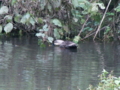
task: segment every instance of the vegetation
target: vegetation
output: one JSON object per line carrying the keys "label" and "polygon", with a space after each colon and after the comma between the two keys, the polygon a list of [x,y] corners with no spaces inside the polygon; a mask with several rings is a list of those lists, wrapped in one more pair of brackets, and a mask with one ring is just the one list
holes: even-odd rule
{"label": "vegetation", "polygon": [[86,90],[120,90],[120,77],[116,78],[118,77],[113,76],[112,71],[109,75],[108,72],[105,70],[103,70],[102,74],[100,76],[100,81],[97,87],[89,86],[90,87]]}
{"label": "vegetation", "polygon": [[[98,39],[103,41],[104,40],[110,40],[112,39],[117,40],[119,37],[119,33],[120,33],[119,29],[120,19],[119,21],[120,13],[120,1],[118,0],[2,0],[0,3],[1,3],[0,14],[0,33],[3,33],[7,35],[9,34],[13,35],[17,34],[22,35],[25,33],[30,34],[28,33],[33,33],[43,41],[53,42],[54,39],[61,39],[59,38],[69,39],[73,38],[74,43],[78,43],[78,41],[83,40],[87,38]],[[98,34],[99,31],[99,36]]]}
{"label": "vegetation", "polygon": [[[99,75],[100,79],[98,86],[94,87],[91,85],[85,90],[120,90],[120,77],[117,77],[113,76],[113,72],[109,73],[105,70],[103,70],[101,75]],[[49,86],[48,89],[48,90],[52,90]],[[80,89],[79,89],[77,90],[82,90]]]}

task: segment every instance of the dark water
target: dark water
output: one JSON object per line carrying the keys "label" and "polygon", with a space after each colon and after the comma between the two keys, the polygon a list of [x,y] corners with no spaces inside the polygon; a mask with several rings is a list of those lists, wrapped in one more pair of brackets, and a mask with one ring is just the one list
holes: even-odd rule
{"label": "dark water", "polygon": [[78,90],[79,87],[81,90],[85,90],[89,85],[90,84],[95,85],[98,81],[98,76],[104,68],[108,71],[114,70],[114,74],[117,76],[120,76],[120,44],[118,43],[105,43],[107,44],[101,43],[85,42],[80,44],[77,51],[72,51],[65,49],[61,49],[58,47],[49,46],[49,47],[43,49],[38,46],[37,43],[37,39],[35,38],[29,38],[26,37],[22,38],[14,38],[6,40],[1,39],[0,42],[0,90],[51,90]]}

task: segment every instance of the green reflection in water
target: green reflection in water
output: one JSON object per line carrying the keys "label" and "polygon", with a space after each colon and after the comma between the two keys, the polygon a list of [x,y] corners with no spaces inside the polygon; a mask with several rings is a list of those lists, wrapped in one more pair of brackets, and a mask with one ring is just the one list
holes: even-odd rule
{"label": "green reflection in water", "polygon": [[120,52],[119,47],[119,43],[116,48],[110,44],[106,44],[106,45],[98,43],[81,43],[77,51],[78,52],[72,52],[68,50],[64,49],[60,49],[59,47],[50,47],[42,49],[38,46],[37,45],[37,40],[33,38],[33,40],[27,41],[23,38],[24,39],[13,39],[9,41],[2,42],[0,52],[0,90],[45,90],[49,87],[53,90],[78,90],[79,87],[81,90],[85,90],[88,86],[90,84],[96,85],[98,80],[98,76],[104,67],[105,68],[111,68],[108,70],[115,70],[116,75],[120,75],[120,64],[118,60],[120,56],[118,52]]}

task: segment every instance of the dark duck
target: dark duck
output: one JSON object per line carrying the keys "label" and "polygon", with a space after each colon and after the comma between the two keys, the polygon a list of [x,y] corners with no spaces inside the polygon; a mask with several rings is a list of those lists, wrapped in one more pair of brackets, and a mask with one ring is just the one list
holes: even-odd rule
{"label": "dark duck", "polygon": [[54,43],[54,45],[57,45],[63,48],[74,49],[78,48],[77,47],[77,44],[71,41],[67,41],[59,40],[55,40]]}

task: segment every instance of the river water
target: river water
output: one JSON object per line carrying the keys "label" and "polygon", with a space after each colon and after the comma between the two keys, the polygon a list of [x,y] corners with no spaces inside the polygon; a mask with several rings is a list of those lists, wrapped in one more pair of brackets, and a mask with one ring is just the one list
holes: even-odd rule
{"label": "river water", "polygon": [[77,90],[79,89],[84,90],[90,85],[88,84],[96,85],[98,81],[98,75],[101,74],[102,70],[105,69],[109,71],[113,70],[115,75],[116,76],[120,76],[120,45],[117,41],[117,43],[110,43],[90,42],[84,42],[80,43],[77,50],[75,51],[66,49],[62,49],[58,47],[54,46],[50,46],[45,48],[40,48],[37,43],[38,43],[37,38],[29,37],[25,37],[21,38],[8,38],[10,39],[1,38],[0,43],[0,90]]}

